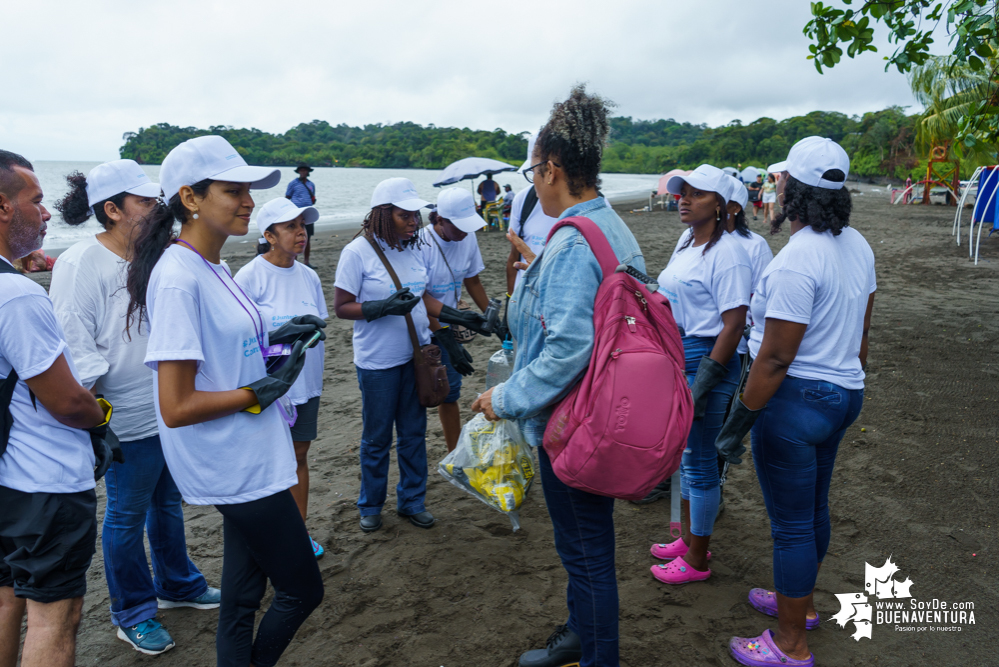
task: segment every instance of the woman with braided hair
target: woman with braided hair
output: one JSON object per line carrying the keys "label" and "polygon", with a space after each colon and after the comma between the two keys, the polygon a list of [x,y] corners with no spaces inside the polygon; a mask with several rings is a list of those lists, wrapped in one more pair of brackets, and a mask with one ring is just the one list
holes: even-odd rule
{"label": "woman with braided hair", "polygon": [[[541,255],[527,269],[509,301],[509,328],[519,348],[513,373],[507,381],[483,393],[472,406],[474,411],[484,413],[489,420],[515,419],[528,442],[537,448],[544,495],[553,526],[556,549],[568,574],[568,619],[549,636],[545,648],[525,652],[519,659],[519,667],[559,667],[570,664],[585,667],[616,667],[619,663],[618,600],[615,566],[614,499],[572,488],[557,478],[545,449],[540,446],[552,409],[582,376],[589,363],[594,343],[594,301],[603,277],[601,267],[581,232],[568,225],[554,232]],[[645,272],[644,259],[635,237],[598,191],[602,153],[608,134],[608,102],[576,86],[567,100],[555,104],[551,116],[537,137],[531,165],[524,174],[533,183],[545,214],[559,219],[585,215],[601,229],[620,263]]]}

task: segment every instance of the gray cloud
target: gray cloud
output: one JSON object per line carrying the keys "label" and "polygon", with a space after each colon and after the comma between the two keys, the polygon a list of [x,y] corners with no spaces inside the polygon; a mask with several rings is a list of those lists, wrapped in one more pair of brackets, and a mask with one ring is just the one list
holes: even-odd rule
{"label": "gray cloud", "polygon": [[110,159],[116,156],[122,133],[153,124],[252,126],[277,133],[314,118],[353,124],[405,121],[482,129],[535,130],[545,119],[551,104],[579,80],[618,103],[618,113],[639,118],[667,118],[713,125],[768,116],[780,119],[818,109],[855,113],[914,103],[904,76],[883,70],[882,52],[847,61],[821,76],[807,59],[807,41],[800,31],[809,18],[809,3],[799,0],[762,3],[731,0],[602,2],[576,1],[470,3],[466,0],[429,3],[389,1],[281,4],[260,1],[179,0],[169,3],[141,3],[113,0],[91,3],[45,0],[5,8],[4,103],[0,109],[0,145],[35,159]]}

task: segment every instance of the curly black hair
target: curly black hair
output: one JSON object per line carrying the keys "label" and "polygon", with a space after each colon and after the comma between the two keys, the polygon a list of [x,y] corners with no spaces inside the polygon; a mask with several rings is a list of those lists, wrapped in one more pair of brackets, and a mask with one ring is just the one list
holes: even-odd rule
{"label": "curly black hair", "polygon": [[[726,226],[722,217],[718,216],[713,223],[714,227],[708,242],[702,251],[702,255],[707,253],[707,251],[715,245],[726,231]],[[727,211],[727,201],[721,194],[715,193],[716,201],[719,207],[719,210],[723,212]],[[694,235],[691,231],[687,238],[678,250],[682,250],[688,247],[693,243]]]}
{"label": "curly black hair", "polygon": [[93,215],[106,230],[114,226],[114,221],[107,216],[104,206],[106,202],[111,201],[117,208],[122,209],[128,193],[122,192],[100,202],[95,203],[91,211],[86,190],[87,183],[86,178],[80,171],[75,171],[66,176],[70,189],[64,197],[55,203],[55,207],[62,215],[64,222],[72,226],[80,225],[85,222]]}
{"label": "curly black hair", "polygon": [[[376,237],[385,242],[388,246],[401,252],[405,248],[419,248],[424,242],[420,234],[415,234],[410,239],[400,240],[396,231],[392,213],[395,206],[390,204],[373,207],[365,217],[361,229],[354,238],[362,235],[366,238]],[[422,226],[422,219],[419,211],[415,211],[419,226]]]}
{"label": "curly black hair", "polygon": [[549,119],[538,135],[534,149],[542,160],[552,160],[557,162],[565,172],[570,194],[577,197],[585,187],[599,189],[602,154],[610,129],[608,117],[610,110],[615,104],[596,95],[587,95],[584,85],[576,85],[567,99],[554,105]]}
{"label": "curly black hair", "polygon": [[[811,227],[817,232],[831,231],[834,236],[839,235],[844,227],[848,227],[852,206],[851,195],[845,187],[836,190],[808,185],[796,179],[788,174],[783,193],[782,212],[771,221],[771,234],[778,233],[784,221],[788,219],[798,221]],[[822,177],[825,181],[845,182],[845,175],[841,170],[833,169],[824,173]]]}

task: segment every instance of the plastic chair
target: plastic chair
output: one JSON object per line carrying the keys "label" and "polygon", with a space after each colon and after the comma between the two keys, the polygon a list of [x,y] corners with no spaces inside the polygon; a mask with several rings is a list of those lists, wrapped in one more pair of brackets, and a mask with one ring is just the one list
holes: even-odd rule
{"label": "plastic chair", "polygon": [[[986,221],[993,224],[990,235],[999,229],[999,201],[995,198],[999,190],[999,166],[991,166],[980,169],[978,192],[969,230],[969,258],[973,256],[975,265],[978,264],[981,234]],[[974,224],[978,222],[978,233],[976,242],[974,232]]]}
{"label": "plastic chair", "polygon": [[487,224],[487,229],[491,229],[495,223],[496,230],[504,231],[503,203],[501,199],[493,202],[487,202],[483,208],[482,215]]}

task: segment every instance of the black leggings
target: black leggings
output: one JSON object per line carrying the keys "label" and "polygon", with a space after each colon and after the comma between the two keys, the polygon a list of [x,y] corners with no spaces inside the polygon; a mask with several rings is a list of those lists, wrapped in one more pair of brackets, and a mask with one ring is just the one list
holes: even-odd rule
{"label": "black leggings", "polygon": [[[217,634],[217,665],[227,667],[273,667],[301,625],[322,600],[324,592],[322,579],[303,520],[290,491],[286,490],[270,496],[246,503],[215,506],[224,517],[224,554],[221,587],[221,603]],[[260,607],[268,578],[275,589],[274,597],[258,628],[255,641],[253,637],[255,613]]]}

